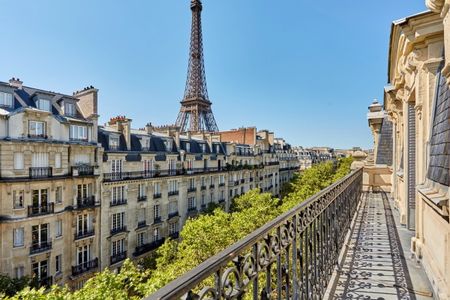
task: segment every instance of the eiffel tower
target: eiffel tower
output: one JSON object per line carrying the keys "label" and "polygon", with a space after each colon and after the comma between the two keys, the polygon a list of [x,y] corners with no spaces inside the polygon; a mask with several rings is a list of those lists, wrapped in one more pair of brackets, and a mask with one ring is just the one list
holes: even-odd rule
{"label": "eiffel tower", "polygon": [[191,0],[192,22],[188,71],[184,96],[181,102],[181,108],[177,118],[176,125],[180,128],[181,132],[217,132],[218,128],[211,107],[212,103],[209,99],[207,89],[204,63],[201,18],[202,4],[200,0]]}

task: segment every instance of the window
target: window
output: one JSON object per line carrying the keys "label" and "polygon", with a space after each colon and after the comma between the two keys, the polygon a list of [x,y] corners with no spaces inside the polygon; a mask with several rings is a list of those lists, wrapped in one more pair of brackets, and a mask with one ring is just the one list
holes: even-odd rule
{"label": "window", "polygon": [[119,239],[121,240],[113,241],[112,244],[111,255],[114,256],[124,253],[125,249],[125,239]]}
{"label": "window", "polygon": [[58,186],[57,188],[56,186],[55,197],[55,201],[57,204],[61,204],[62,202],[62,186]]}
{"label": "window", "polygon": [[201,197],[201,205],[205,205],[206,204],[205,200],[206,198],[204,194],[202,194]]}
{"label": "window", "polygon": [[24,157],[22,152],[15,152],[14,155],[14,169],[16,170],[20,170],[24,169]]}
{"label": "window", "polygon": [[154,161],[152,160],[144,160],[143,163],[143,171],[148,172],[153,171]]}
{"label": "window", "polygon": [[188,142],[186,142],[186,152],[190,152],[190,143]]}
{"label": "window", "polygon": [[111,216],[112,218],[112,229],[113,231],[116,230],[123,228],[125,223],[125,212],[120,212],[122,213],[116,213]]}
{"label": "window", "polygon": [[121,173],[122,171],[122,160],[111,160],[111,172],[114,173]]}
{"label": "window", "polygon": [[219,180],[219,184],[224,184],[225,183],[225,179],[224,175],[220,175]]}
{"label": "window", "polygon": [[189,197],[188,200],[188,209],[196,209],[196,201],[195,197]]}
{"label": "window", "polygon": [[39,247],[43,245],[46,246],[49,240],[49,227],[47,222],[46,224],[44,224],[36,225],[32,226],[32,247]]}
{"label": "window", "polygon": [[29,135],[31,136],[44,137],[45,135],[45,122],[37,121],[29,121]]}
{"label": "window", "polygon": [[[92,188],[92,184],[80,184],[78,185],[77,186],[77,199],[79,199],[80,200],[89,198],[91,195]],[[114,198],[114,193],[113,196]]]}
{"label": "window", "polygon": [[118,150],[119,148],[119,137],[115,137],[111,136],[109,140],[109,146],[111,150]]}
{"label": "window", "polygon": [[205,177],[201,177],[201,186],[206,186],[206,182]]}
{"label": "window", "polygon": [[37,108],[41,110],[48,111],[50,112],[51,110],[51,105],[49,100],[43,99],[38,99],[37,104]]}
{"label": "window", "polygon": [[154,210],[153,208],[154,214],[154,219],[160,218],[160,205],[154,205]]}
{"label": "window", "polygon": [[216,144],[216,152],[219,153],[220,153],[220,145]]}
{"label": "window", "polygon": [[20,247],[24,246],[24,229],[22,226],[21,228],[17,228],[13,230],[13,246],[16,247]]}
{"label": "window", "polygon": [[172,144],[173,146],[172,141],[173,140],[165,140],[165,143],[164,141],[166,148],[166,149],[168,152],[172,152],[172,147],[173,149]]}
{"label": "window", "polygon": [[206,151],[206,144],[201,144],[202,152],[205,153]]}
{"label": "window", "polygon": [[212,192],[210,195],[210,202],[214,202],[214,195]]}
{"label": "window", "polygon": [[65,115],[71,116],[75,116],[76,111],[75,108],[75,104],[71,103],[65,103],[64,107],[64,111]]}
{"label": "window", "polygon": [[55,258],[55,265],[56,273],[58,273],[62,272],[62,255],[57,255]]}
{"label": "window", "polygon": [[0,93],[0,106],[5,106],[12,107],[13,101],[12,103],[13,98],[11,93],[1,92]]}
{"label": "window", "polygon": [[154,193],[155,195],[159,195],[161,192],[161,184],[159,182],[155,182],[154,185]]}
{"label": "window", "polygon": [[77,248],[77,265],[85,264],[86,263],[90,261],[91,253],[91,245],[86,245]]}
{"label": "window", "polygon": [[187,161],[186,159],[187,170],[190,171],[193,169],[193,161],[192,159],[188,159]]}
{"label": "window", "polygon": [[21,279],[20,278],[24,277],[24,266],[19,266],[14,269],[15,274],[15,278],[17,279]]}
{"label": "window", "polygon": [[143,246],[146,242],[146,236],[145,238],[146,233],[145,232],[141,232],[137,234],[137,245],[138,247]]}
{"label": "window", "polygon": [[70,125],[70,139],[73,140],[87,140],[88,138],[87,126],[75,125]]}
{"label": "window", "polygon": [[146,221],[146,209],[144,208],[139,208],[137,214],[137,219],[138,223],[142,223],[141,222],[145,223]]}
{"label": "window", "polygon": [[57,220],[55,226],[55,235],[57,238],[62,236],[62,220]]}
{"label": "window", "polygon": [[147,151],[150,149],[150,139],[147,137],[142,137],[140,143],[141,141],[141,146],[142,150]]}
{"label": "window", "polygon": [[143,184],[138,184],[138,198],[141,198],[146,196],[146,186]]}
{"label": "window", "polygon": [[20,191],[13,191],[13,208],[16,209],[20,209],[24,207],[24,191],[22,190]]}
{"label": "window", "polygon": [[189,187],[190,189],[194,189],[195,187],[195,179],[194,178],[190,178],[189,181]]}
{"label": "window", "polygon": [[47,278],[49,275],[48,264],[48,260],[44,260],[42,261],[36,262],[32,264],[32,273],[34,277],[38,280],[42,280]]}
{"label": "window", "polygon": [[168,185],[169,191],[170,192],[177,192],[178,190],[178,181],[176,180],[170,180],[169,183],[169,187]]}
{"label": "window", "polygon": [[77,234],[80,236],[84,235],[90,232],[92,227],[92,219],[90,215],[88,214],[80,214],[82,215],[78,215],[77,222]]}
{"label": "window", "polygon": [[153,241],[157,241],[160,240],[160,228],[155,228],[153,232]]}
{"label": "window", "polygon": [[173,234],[178,232],[178,224],[177,222],[175,223],[170,223],[169,226],[169,234]]}
{"label": "window", "polygon": [[42,152],[32,153],[32,167],[37,168],[44,168],[49,167],[49,161],[48,157],[49,157],[48,153]]}
{"label": "window", "polygon": [[124,199],[125,201],[125,186],[119,186],[115,187],[112,187],[112,203],[114,204],[122,202]]}
{"label": "window", "polygon": [[55,168],[59,169],[60,167],[61,169],[61,153],[55,153]]}
{"label": "window", "polygon": [[43,189],[39,190],[33,190],[32,195],[32,203],[33,207],[47,207],[49,201],[48,196],[48,190],[46,189]]}
{"label": "window", "polygon": [[222,189],[221,194],[220,200],[225,200],[224,192]]}

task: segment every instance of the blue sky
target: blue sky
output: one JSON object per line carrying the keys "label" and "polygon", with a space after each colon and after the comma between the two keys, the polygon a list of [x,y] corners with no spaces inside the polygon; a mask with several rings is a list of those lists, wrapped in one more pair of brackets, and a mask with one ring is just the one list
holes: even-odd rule
{"label": "blue sky", "polygon": [[[424,0],[379,0],[375,1],[335,0],[270,0],[204,0],[203,25],[206,70],[209,94],[217,122],[221,130],[247,126],[273,130],[292,144],[305,146],[324,145],[340,148],[356,146],[371,147],[372,141],[366,118],[367,108],[373,98],[382,99],[383,87],[386,83],[388,44],[391,21],[425,10]],[[158,125],[175,123],[184,89],[186,76],[191,16],[188,0],[109,1],[105,0],[54,1],[50,0],[28,1],[12,1],[0,0],[2,23],[8,26],[1,26],[2,45],[0,49],[0,81],[6,81],[12,77],[19,77],[27,85],[69,94],[88,85],[100,88],[99,103],[102,124],[115,115],[125,115],[133,119],[133,127],[141,127],[148,122]]]}

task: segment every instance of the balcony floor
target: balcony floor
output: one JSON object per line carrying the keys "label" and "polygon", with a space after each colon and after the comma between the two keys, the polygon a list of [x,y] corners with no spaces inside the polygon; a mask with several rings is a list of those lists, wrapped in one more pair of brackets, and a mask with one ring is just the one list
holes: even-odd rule
{"label": "balcony floor", "polygon": [[359,207],[350,238],[342,267],[339,271],[335,283],[335,287],[331,294],[333,299],[433,299],[431,286],[421,265],[414,260],[410,248],[410,239],[415,233],[398,224],[399,217],[396,210],[391,208],[393,204],[384,193],[364,193]]}

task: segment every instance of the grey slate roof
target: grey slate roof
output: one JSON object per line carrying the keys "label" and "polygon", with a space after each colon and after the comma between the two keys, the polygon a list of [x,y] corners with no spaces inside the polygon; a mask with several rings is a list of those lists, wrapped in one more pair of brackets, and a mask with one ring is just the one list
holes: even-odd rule
{"label": "grey slate roof", "polygon": [[381,164],[390,166],[392,165],[393,149],[393,141],[392,132],[393,128],[392,123],[386,116],[382,122],[380,130],[380,134],[377,151],[376,156],[376,164]]}
{"label": "grey slate roof", "polygon": [[430,160],[427,177],[431,180],[450,187],[450,90],[445,78],[439,69],[438,86],[436,92],[433,123],[432,126],[432,133],[430,143]]}

